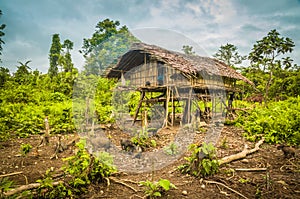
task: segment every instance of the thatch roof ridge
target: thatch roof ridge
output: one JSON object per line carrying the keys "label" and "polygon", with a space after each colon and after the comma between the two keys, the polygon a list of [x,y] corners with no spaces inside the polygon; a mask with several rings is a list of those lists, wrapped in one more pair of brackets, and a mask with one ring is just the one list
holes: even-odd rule
{"label": "thatch roof ridge", "polygon": [[134,43],[132,46],[132,50],[141,50],[154,55],[158,56],[169,64],[173,67],[185,73],[189,74],[193,76],[200,72],[201,74],[205,73],[209,75],[215,75],[232,78],[242,80],[247,83],[253,85],[253,83],[245,77],[243,76],[232,68],[224,63],[214,58],[207,57],[203,57],[198,55],[189,55],[182,53],[165,49],[159,46],[142,43]]}
{"label": "thatch roof ridge", "polygon": [[[163,62],[172,67],[182,72],[185,76],[193,78],[198,74],[203,75],[213,75],[232,78],[235,79],[242,80],[247,83],[254,85],[251,81],[246,78],[226,64],[214,58],[198,56],[199,55],[189,55],[182,53],[174,51],[168,50],[164,48],[157,46],[139,42],[140,43],[133,43],[130,50],[121,57],[118,61],[116,66],[107,70],[106,77],[120,77],[121,75],[120,71],[127,71],[131,69],[131,67],[136,67],[129,64],[133,59],[137,58],[136,55],[145,53],[150,55],[158,60]],[[139,58],[140,63],[143,61]]]}

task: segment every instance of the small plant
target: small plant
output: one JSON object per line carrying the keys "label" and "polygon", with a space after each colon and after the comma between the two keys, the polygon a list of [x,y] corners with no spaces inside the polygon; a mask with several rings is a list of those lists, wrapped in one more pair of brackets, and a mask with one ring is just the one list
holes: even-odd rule
{"label": "small plant", "polygon": [[151,145],[151,146],[155,148],[157,145],[156,141],[152,139],[151,141],[150,139]]}
{"label": "small plant", "polygon": [[20,148],[22,149],[20,149],[22,154],[23,155],[27,155],[30,151],[32,149],[32,145],[28,144],[22,144]]}
{"label": "small plant", "polygon": [[[76,144],[78,148],[78,152],[73,156],[63,159],[69,163],[63,167],[64,173],[70,174],[73,178],[68,182],[72,187],[77,188],[84,187],[92,183],[102,182],[113,173],[116,172],[116,168],[113,165],[113,160],[111,156],[107,153],[103,152],[104,153],[99,153],[97,157],[94,156],[88,153],[84,146],[84,142],[83,141]],[[81,190],[76,190],[79,191]]]}
{"label": "small plant", "polygon": [[243,183],[247,183],[251,180],[247,179],[241,178],[239,180],[240,183],[245,184]]}
{"label": "small plant", "polygon": [[165,193],[171,189],[176,189],[176,186],[169,181],[170,180],[165,179],[161,179],[157,182],[152,182],[148,180],[146,181],[142,181],[138,182],[141,183],[139,184],[145,187],[145,189],[144,191],[146,196],[151,199],[153,198],[162,197]]}
{"label": "small plant", "polygon": [[141,147],[143,149],[148,148],[152,146],[153,146],[154,143],[156,147],[156,143],[154,139],[153,141],[149,139],[149,137],[148,133],[147,128],[143,128],[142,130],[137,131],[137,134],[133,137],[131,139],[132,142],[137,146]]}
{"label": "small plant", "polygon": [[203,133],[207,131],[207,128],[201,127],[199,127],[198,131],[202,133]]}
{"label": "small plant", "polygon": [[228,176],[230,176],[234,175],[235,170],[231,168],[228,169],[223,172]]}
{"label": "small plant", "polygon": [[221,146],[220,147],[224,149],[227,149],[228,147],[228,143],[226,135],[222,140],[221,142]]}
{"label": "small plant", "polygon": [[171,142],[168,146],[164,147],[164,150],[166,154],[171,155],[176,155],[178,152],[178,146],[173,142]]}
{"label": "small plant", "polygon": [[15,182],[11,181],[7,178],[0,178],[0,198],[4,197],[4,194],[3,193],[10,190],[12,187],[14,183]]}
{"label": "small plant", "polygon": [[53,182],[54,182],[51,175],[50,170],[47,170],[44,178],[42,179],[37,180],[38,183],[40,183],[40,185],[38,189],[38,197],[47,198],[64,198],[68,197],[72,198],[73,197],[72,192],[72,190],[67,188],[62,182],[55,186],[53,186]]}
{"label": "small plant", "polygon": [[193,152],[190,156],[185,158],[188,162],[178,167],[179,170],[184,173],[188,173],[198,177],[198,176],[202,176],[203,177],[215,174],[218,170],[219,166],[218,160],[215,159],[216,156],[215,151],[215,147],[210,143],[208,144],[204,143],[199,146],[195,144],[190,145],[189,150]]}

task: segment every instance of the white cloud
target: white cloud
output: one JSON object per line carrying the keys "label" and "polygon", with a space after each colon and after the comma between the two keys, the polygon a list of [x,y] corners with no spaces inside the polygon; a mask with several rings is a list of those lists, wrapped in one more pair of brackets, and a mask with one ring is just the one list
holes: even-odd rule
{"label": "white cloud", "polygon": [[[16,65],[17,61],[32,60],[31,64],[39,66],[45,72],[47,71],[49,50],[51,43],[52,34],[59,33],[62,41],[67,38],[74,42],[74,48],[72,54],[75,66],[79,67],[84,64],[83,56],[77,52],[82,46],[83,38],[90,38],[94,32],[97,23],[106,18],[120,21],[122,25],[126,25],[132,30],[140,28],[153,27],[173,31],[184,35],[206,51],[208,56],[216,52],[221,45],[231,43],[238,46],[242,54],[248,54],[254,43],[263,37],[272,29],[277,29],[284,37],[290,37],[296,43],[295,54],[299,54],[300,46],[299,24],[300,20],[300,2],[296,0],[280,1],[282,0],[266,1],[255,0],[251,1],[223,0],[165,0],[161,1],[133,0],[124,1],[120,0],[109,1],[99,0],[84,1],[80,0],[68,0],[64,1],[52,0],[37,1],[31,0],[23,1],[11,0],[2,2],[2,7],[4,23],[7,23],[5,42],[2,59],[4,67],[12,67]],[[172,39],[175,47],[181,50],[176,37],[157,36],[157,40]],[[300,57],[293,58],[300,64]]]}

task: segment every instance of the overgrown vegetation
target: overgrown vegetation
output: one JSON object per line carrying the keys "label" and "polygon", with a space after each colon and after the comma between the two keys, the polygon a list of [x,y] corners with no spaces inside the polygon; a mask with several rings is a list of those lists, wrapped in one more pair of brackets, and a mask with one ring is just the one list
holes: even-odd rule
{"label": "overgrown vegetation", "polygon": [[265,137],[265,141],[269,143],[285,143],[293,145],[294,144],[296,145],[300,143],[300,118],[299,114],[300,110],[300,97],[292,97],[287,100],[278,102],[273,102],[269,103],[268,108],[262,106],[258,106],[248,111],[248,114],[242,115],[235,120],[235,125],[241,127],[245,130],[245,134],[246,138],[252,141],[256,141],[256,137]]}
{"label": "overgrown vegetation", "polygon": [[[65,178],[61,181],[55,181],[53,178],[50,170],[47,170],[43,179],[36,180],[41,185],[37,188],[37,192],[25,193],[28,195],[39,198],[77,198],[88,190],[88,186],[92,184],[96,184],[106,182],[108,177],[117,171],[113,164],[113,158],[108,153],[102,152],[96,156],[88,153],[84,146],[85,146],[83,141],[76,144],[78,150],[76,154],[65,159],[66,163],[62,168]],[[2,187],[6,189],[12,184],[5,183]]]}

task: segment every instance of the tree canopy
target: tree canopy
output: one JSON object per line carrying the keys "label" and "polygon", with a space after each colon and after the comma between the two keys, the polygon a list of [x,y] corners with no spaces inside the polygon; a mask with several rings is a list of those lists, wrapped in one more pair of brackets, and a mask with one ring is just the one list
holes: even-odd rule
{"label": "tree canopy", "polygon": [[248,57],[251,64],[250,68],[255,70],[264,74],[268,74],[266,78],[262,78],[267,80],[267,82],[261,82],[261,84],[265,84],[264,89],[260,91],[264,92],[265,103],[269,97],[269,90],[273,80],[274,73],[276,73],[277,78],[281,79],[280,76],[285,70],[291,69],[293,60],[288,57],[282,57],[284,54],[292,52],[295,45],[293,41],[289,38],[281,37],[278,31],[274,29],[270,31],[267,35],[260,40],[255,43]]}
{"label": "tree canopy", "polygon": [[56,76],[58,73],[58,68],[59,62],[58,62],[60,57],[62,46],[60,42],[60,39],[59,34],[54,34],[52,37],[52,43],[51,45],[49,57],[50,65],[48,72],[48,73],[50,76],[51,77]]}
{"label": "tree canopy", "polygon": [[190,55],[195,55],[195,52],[193,51],[193,47],[188,45],[183,45],[182,50],[185,54]]}
{"label": "tree canopy", "polygon": [[213,56],[217,59],[236,69],[236,67],[234,67],[238,64],[241,64],[243,60],[244,60],[248,57],[244,56],[243,56],[238,53],[238,49],[235,45],[227,43],[226,45],[221,45],[221,46],[217,53],[216,52]]}
{"label": "tree canopy", "polygon": [[96,30],[92,37],[87,39],[85,37],[83,44],[82,50],[80,51],[86,59],[86,62],[84,67],[88,75],[89,74],[95,74],[97,75],[101,73],[101,71],[115,63],[118,57],[127,52],[133,42],[139,41],[131,34],[126,26],[119,27],[121,22],[108,19],[104,20],[99,22],[96,26]]}

